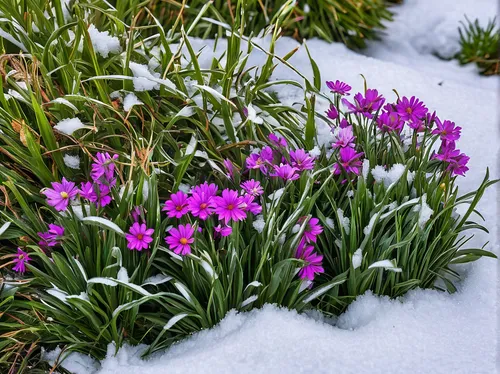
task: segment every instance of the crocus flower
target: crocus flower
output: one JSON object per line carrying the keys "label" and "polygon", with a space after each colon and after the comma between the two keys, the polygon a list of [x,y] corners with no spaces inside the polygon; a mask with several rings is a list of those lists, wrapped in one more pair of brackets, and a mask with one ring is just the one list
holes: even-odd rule
{"label": "crocus flower", "polygon": [[168,235],[165,239],[166,243],[169,245],[170,249],[174,251],[174,253],[182,255],[186,255],[191,253],[191,245],[194,241],[193,235],[194,233],[194,227],[189,224],[184,225],[179,225],[178,228],[172,228],[168,231]]}
{"label": "crocus flower", "polygon": [[310,281],[314,280],[315,274],[319,274],[324,273],[324,269],[322,266],[322,262],[323,256],[317,254],[313,252],[315,247],[302,243],[297,249],[295,257],[301,259],[305,262],[304,266],[300,269],[298,274],[301,279],[309,279]]}
{"label": "crocus flower", "polygon": [[286,148],[288,146],[287,142],[285,138],[279,137],[276,135],[271,133],[268,137],[269,139],[275,146],[280,147]]}
{"label": "crocus flower", "polygon": [[355,142],[356,137],[353,135],[352,126],[348,126],[348,127],[337,129],[336,130],[334,135],[337,141],[333,144],[333,148],[355,147],[354,140]]}
{"label": "crocus flower", "polygon": [[128,242],[127,247],[132,250],[136,249],[136,250],[140,251],[149,247],[149,243],[153,242],[152,234],[154,233],[154,229],[148,229],[146,225],[135,222],[130,228],[128,233],[126,234],[126,238]]}
{"label": "crocus flower", "polygon": [[178,191],[177,193],[171,194],[170,199],[166,201],[162,211],[166,211],[169,218],[180,218],[184,215],[189,212],[189,207],[187,199],[187,195],[182,191]]}
{"label": "crocus flower", "polygon": [[219,223],[219,225],[214,227],[214,230],[216,234],[215,236],[217,236],[219,235],[223,237],[227,237],[227,236],[231,235],[232,231],[232,227],[228,226],[221,226]]}
{"label": "crocus flower", "polygon": [[246,206],[243,197],[239,196],[237,191],[226,189],[222,191],[222,196],[217,196],[213,198],[216,205],[215,213],[218,215],[219,220],[223,220],[226,225],[230,220],[239,221],[246,219],[246,214],[245,210]]}
{"label": "crocus flower", "polygon": [[13,266],[13,271],[17,272],[21,274],[25,273],[26,269],[26,263],[27,263],[32,260],[31,259],[28,254],[28,253],[24,251],[20,248],[18,246],[17,250],[17,254],[16,259],[15,257],[13,261],[15,264],[14,268]]}
{"label": "crocus flower", "polygon": [[288,164],[279,163],[281,164],[279,166],[275,164],[274,168],[274,172],[269,175],[273,177],[278,177],[286,181],[291,181],[296,180],[301,176],[297,173],[299,169]]}
{"label": "crocus flower", "polygon": [[415,128],[425,119],[428,109],[424,105],[422,101],[413,96],[409,99],[406,97],[404,97],[397,102],[396,106],[396,110],[402,120],[410,123],[411,128]]}
{"label": "crocus flower", "polygon": [[353,173],[359,176],[360,168],[362,167],[362,163],[359,159],[365,154],[362,152],[358,153],[352,148],[350,147],[340,148],[339,155],[340,157],[339,162],[334,164],[334,168],[333,173],[336,175],[341,174],[342,168],[348,173]]}
{"label": "crocus flower", "polygon": [[292,150],[289,152],[292,166],[296,168],[301,171],[304,170],[310,170],[314,169],[314,158],[309,155],[304,149],[299,149],[295,150]]}
{"label": "crocus flower", "polygon": [[201,185],[203,186],[198,186],[198,190],[193,190],[192,196],[187,200],[188,204],[189,210],[194,217],[198,217],[202,220],[206,220],[215,210],[216,205],[213,200],[213,196],[210,191],[210,187]]}
{"label": "crocus flower", "polygon": [[241,186],[245,192],[253,196],[259,196],[263,194],[264,192],[263,188],[260,183],[259,181],[254,181],[256,180],[252,179],[242,183]]}
{"label": "crocus flower", "polygon": [[404,121],[402,121],[397,112],[391,112],[385,111],[377,118],[377,125],[382,132],[395,132],[393,131],[400,132],[404,125]]}
{"label": "crocus flower", "polygon": [[52,206],[58,211],[62,211],[66,210],[68,205],[70,201],[74,199],[78,193],[78,189],[76,188],[75,183],[68,181],[63,177],[61,183],[55,182],[51,183],[53,189],[46,189],[41,192],[47,196],[47,203]]}
{"label": "crocus flower", "polygon": [[64,234],[65,229],[64,228],[64,227],[53,224],[49,224],[49,230],[46,232],[38,232],[39,237],[42,239],[39,243],[40,246],[48,247],[52,247],[57,245],[60,244],[60,240]]}
{"label": "crocus flower", "polygon": [[349,92],[351,90],[351,86],[345,83],[338,80],[334,81],[336,82],[331,81],[327,81],[326,83],[327,87],[331,90],[332,93],[336,93],[342,95],[350,95]]}
{"label": "crocus flower", "polygon": [[96,155],[96,160],[91,166],[91,176],[94,181],[98,183],[103,182],[103,181],[109,184],[114,184],[115,180],[114,175],[115,167],[114,160],[118,159],[117,153],[110,157],[109,153],[102,153],[98,152]]}
{"label": "crocus flower", "polygon": [[349,109],[349,113],[362,114],[366,117],[371,119],[373,117],[372,113],[377,111],[381,108],[385,101],[382,95],[379,95],[377,89],[367,89],[364,97],[361,93],[357,93],[354,97],[354,104],[345,99],[342,99],[342,103]]}
{"label": "crocus flower", "polygon": [[461,134],[461,127],[455,126],[455,123],[448,120],[446,120],[443,122],[437,118],[436,123],[437,128],[432,131],[432,134],[440,135],[441,140],[446,141],[455,141],[459,139]]}
{"label": "crocus flower", "polygon": [[333,104],[330,104],[329,109],[325,112],[328,118],[334,120],[338,118],[338,112],[336,108]]}
{"label": "crocus flower", "polygon": [[244,194],[246,195],[242,196],[244,204],[244,209],[249,212],[250,212],[254,215],[259,214],[262,212],[262,208],[258,203],[254,202],[255,197],[249,194]]}
{"label": "crocus flower", "polygon": [[258,155],[254,153],[249,156],[246,160],[246,164],[249,169],[258,169],[265,174],[267,174],[268,167],[272,163],[273,159],[273,153],[271,147],[265,146]]}
{"label": "crocus flower", "polygon": [[[307,242],[316,242],[317,238],[317,236],[321,234],[323,232],[323,228],[319,223],[319,219],[317,218],[310,218],[308,222],[304,231],[304,237]],[[297,223],[302,224],[306,217],[302,217]]]}
{"label": "crocus flower", "polygon": [[97,200],[97,194],[94,188],[94,184],[91,182],[83,182],[85,183],[81,183],[81,186],[78,192],[81,197],[95,203]]}

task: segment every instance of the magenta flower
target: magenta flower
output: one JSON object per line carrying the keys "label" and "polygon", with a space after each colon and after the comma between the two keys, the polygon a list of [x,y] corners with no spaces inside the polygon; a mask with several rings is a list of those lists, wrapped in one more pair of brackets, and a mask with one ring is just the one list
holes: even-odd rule
{"label": "magenta flower", "polygon": [[234,166],[230,160],[228,159],[224,159],[223,163],[225,167],[227,172],[226,176],[231,179],[234,177]]}
{"label": "magenta flower", "polygon": [[351,86],[345,83],[338,80],[334,81],[336,82],[331,81],[327,81],[326,83],[327,87],[331,90],[332,93],[336,93],[342,95],[350,95],[349,92],[351,90]]}
{"label": "magenta flower", "polygon": [[371,119],[373,117],[372,113],[377,111],[381,108],[385,101],[382,95],[379,95],[377,89],[367,89],[364,97],[361,93],[357,93],[354,97],[354,104],[350,103],[347,99],[342,99],[342,103],[349,109],[349,113],[362,114],[366,117]]}
{"label": "magenta flower", "polygon": [[97,184],[96,187],[98,191],[97,198],[97,206],[102,207],[106,206],[107,205],[112,201],[112,197],[110,195],[111,189],[109,185],[101,184]]}
{"label": "magenta flower", "polygon": [[246,193],[256,197],[261,195],[265,192],[259,181],[254,181],[256,180],[252,179],[245,182],[244,182],[240,185]]}
{"label": "magenta flower", "polygon": [[259,214],[262,212],[262,208],[258,203],[254,202],[255,197],[249,194],[245,194],[242,198],[245,206],[244,207],[245,210],[252,213],[253,215]]}
{"label": "magenta flower", "polygon": [[138,221],[142,219],[143,208],[140,206],[135,206],[130,213],[134,222],[140,222]]}
{"label": "magenta flower", "polygon": [[324,269],[322,266],[322,262],[323,256],[318,254],[314,253],[314,247],[302,243],[297,249],[295,257],[301,259],[305,262],[304,266],[300,269],[298,274],[301,279],[309,279],[310,281],[314,280],[315,274],[319,274],[324,273]]}
{"label": "magenta flower", "polygon": [[351,126],[351,125],[344,117],[340,122],[339,127],[341,128],[345,128],[349,126]]}
{"label": "magenta flower", "polygon": [[184,215],[189,212],[189,207],[187,199],[187,195],[182,191],[178,191],[177,193],[171,194],[170,199],[166,201],[162,211],[166,211],[169,218],[180,218]]}
{"label": "magenta flower", "polygon": [[47,203],[52,206],[58,211],[62,211],[66,210],[68,205],[70,201],[74,199],[78,193],[78,189],[76,188],[75,183],[68,181],[63,177],[61,183],[55,182],[51,183],[53,189],[45,189],[42,193],[47,196]]}
{"label": "magenta flower", "polygon": [[258,169],[265,174],[267,174],[267,171],[270,164],[272,164],[273,158],[273,153],[271,147],[265,146],[258,155],[254,153],[249,156],[246,161],[247,168],[252,169]]}
{"label": "magenta flower", "polygon": [[39,243],[40,246],[48,247],[52,247],[57,245],[60,244],[60,240],[63,236],[65,231],[64,227],[53,224],[49,224],[49,230],[46,232],[38,232],[39,237],[42,239]]}
{"label": "magenta flower", "polygon": [[194,242],[193,233],[194,235],[194,227],[189,224],[184,225],[179,225],[178,228],[171,228],[168,232],[168,236],[164,239],[174,253],[182,255],[187,255],[191,253],[191,249],[190,245]]}
{"label": "magenta flower", "polygon": [[363,152],[357,153],[353,148],[349,147],[345,147],[340,149],[339,153],[340,157],[339,162],[335,163],[333,173],[336,175],[341,174],[342,168],[348,173],[353,173],[359,175],[360,170],[359,170],[362,165],[360,159],[364,154]]}
{"label": "magenta flower", "polygon": [[432,159],[437,159],[444,162],[450,162],[454,160],[455,158],[460,156],[460,151],[459,149],[455,149],[455,142],[445,142],[443,141],[440,149],[438,154],[434,154],[431,158]]}
{"label": "magenta flower", "polygon": [[24,251],[20,248],[18,246],[17,251],[17,257],[12,261],[16,264],[15,265],[12,270],[21,274],[24,274],[26,271],[26,263],[27,263],[32,260],[31,259],[28,254],[28,253]]}
{"label": "magenta flower", "polygon": [[273,177],[278,177],[286,181],[291,181],[296,180],[301,176],[297,173],[299,169],[288,164],[279,163],[281,164],[279,166],[275,165],[274,168],[274,172],[269,175]]}
{"label": "magenta flower", "polygon": [[309,155],[304,149],[299,149],[295,150],[292,150],[289,152],[292,166],[296,168],[300,171],[305,170],[310,170],[314,169],[314,158]]}
{"label": "magenta flower", "polygon": [[429,111],[426,115],[426,119],[427,125],[430,129],[432,127],[433,123],[440,119],[437,116],[435,111],[431,114]]}
{"label": "magenta flower", "polygon": [[[304,237],[307,242],[316,242],[317,238],[317,236],[321,234],[323,232],[323,228],[322,227],[319,223],[319,219],[317,218],[310,218],[308,222],[304,231]],[[302,224],[306,218],[307,217],[303,217],[299,219],[298,224]]]}
{"label": "magenta flower", "polygon": [[336,141],[333,145],[333,149],[334,148],[354,147],[355,145],[354,140],[355,142],[356,137],[353,135],[352,126],[348,126],[348,127],[338,129],[336,132]]}
{"label": "magenta flower", "polygon": [[396,110],[402,120],[410,123],[410,127],[415,128],[420,127],[421,122],[425,119],[428,109],[424,106],[423,102],[413,96],[409,99],[406,97],[404,97],[397,102],[396,106]]}
{"label": "magenta flower", "polygon": [[97,200],[97,194],[94,188],[94,184],[91,182],[87,182],[83,183],[82,181],[79,191],[78,191],[80,196],[85,199],[89,200],[91,202],[95,203]]}
{"label": "magenta flower", "polygon": [[461,153],[459,149],[455,149],[455,142],[447,142],[443,141],[443,143],[438,154],[434,154],[431,158],[440,160],[440,161],[448,163],[446,170],[451,172],[451,176],[458,175],[464,176],[465,172],[470,169],[466,166],[470,158],[463,153]]}
{"label": "magenta flower", "polygon": [[338,118],[338,112],[336,108],[333,104],[330,104],[329,109],[325,112],[328,118],[334,120]]}
{"label": "magenta flower", "polygon": [[461,127],[455,127],[455,123],[448,120],[446,120],[443,122],[437,118],[435,120],[437,128],[432,131],[432,134],[440,135],[441,140],[446,141],[455,141],[459,139],[461,134]]}
{"label": "magenta flower", "polygon": [[246,219],[246,211],[245,213],[246,204],[243,198],[239,196],[237,191],[226,189],[222,191],[222,196],[217,196],[213,198],[216,205],[215,213],[218,215],[219,220],[223,220],[226,226],[230,220],[239,221]]}
{"label": "magenta flower", "polygon": [[213,196],[210,191],[210,187],[207,185],[196,186],[198,187],[193,192],[192,196],[187,200],[189,210],[194,217],[198,217],[202,220],[206,220],[215,210],[216,206],[213,200]]}
{"label": "magenta flower", "polygon": [[394,132],[392,131],[400,132],[404,125],[404,121],[402,121],[397,112],[390,111],[385,111],[377,118],[377,125],[382,132]]}
{"label": "magenta flower", "polygon": [[288,144],[285,138],[279,137],[274,134],[270,133],[268,137],[271,142],[277,147],[281,147],[285,148],[289,145]]}
{"label": "magenta flower", "polygon": [[226,237],[232,234],[232,227],[228,226],[221,226],[219,223],[219,225],[214,227],[215,235],[215,237],[219,236]]}
{"label": "magenta flower", "polygon": [[91,177],[94,181],[98,183],[102,182],[102,179],[110,185],[114,185],[115,181],[114,176],[115,167],[114,160],[118,159],[117,153],[110,157],[109,153],[102,153],[98,152],[96,155],[96,160],[91,166]]}
{"label": "magenta flower", "polygon": [[135,222],[130,228],[128,233],[126,234],[126,238],[128,242],[127,247],[132,250],[136,249],[136,250],[140,251],[149,247],[149,243],[153,242],[152,234],[154,233],[154,229],[148,229],[146,225]]}
{"label": "magenta flower", "polygon": [[218,191],[218,187],[217,185],[213,183],[209,184],[208,182],[204,182],[204,183],[193,187],[192,192],[192,193],[196,193],[201,194],[203,193],[211,197],[216,196],[216,195]]}
{"label": "magenta flower", "polygon": [[469,157],[462,153],[458,156],[454,157],[450,163],[449,164],[446,170],[451,172],[451,176],[458,175],[464,176],[465,174],[469,169],[466,165],[470,159]]}

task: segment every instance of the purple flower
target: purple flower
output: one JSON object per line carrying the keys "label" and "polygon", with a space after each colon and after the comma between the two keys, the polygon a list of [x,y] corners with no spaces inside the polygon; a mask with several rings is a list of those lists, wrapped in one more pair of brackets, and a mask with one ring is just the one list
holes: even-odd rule
{"label": "purple flower", "polygon": [[252,179],[245,182],[244,182],[240,185],[246,193],[247,193],[253,196],[259,196],[263,194],[264,192],[263,188],[260,183],[259,181],[254,181],[256,180]]}
{"label": "purple flower", "polygon": [[333,104],[330,104],[329,109],[325,112],[328,118],[334,120],[338,118],[338,112],[336,108]]}
{"label": "purple flower", "polygon": [[429,128],[431,128],[433,124],[436,121],[440,119],[436,116],[436,112],[435,111],[431,114],[429,111],[426,115],[426,121]]}
{"label": "purple flower", "polygon": [[301,171],[304,170],[313,170],[315,165],[314,158],[309,155],[304,149],[299,149],[295,150],[291,150],[290,153],[291,165]]}
{"label": "purple flower", "polygon": [[51,183],[53,189],[46,189],[41,192],[47,196],[47,203],[52,206],[58,211],[62,211],[66,210],[68,205],[70,201],[74,199],[78,193],[78,189],[76,188],[75,183],[68,181],[63,177],[61,183],[55,182]]}
{"label": "purple flower", "polygon": [[226,169],[227,173],[227,177],[231,179],[234,177],[234,166],[230,160],[228,159],[224,159],[223,163]]}
{"label": "purple flower", "polygon": [[217,185],[212,183],[210,185],[207,181],[203,183],[193,187],[192,192],[193,193],[199,193],[197,194],[205,193],[206,195],[211,197],[216,196],[218,189]]}
{"label": "purple flower", "polygon": [[451,176],[458,175],[464,176],[465,172],[470,169],[466,166],[470,158],[463,153],[461,153],[459,149],[455,149],[455,142],[447,142],[443,141],[442,145],[438,154],[434,154],[431,158],[440,160],[440,161],[448,163],[446,170],[451,172]]}
{"label": "purple flower", "polygon": [[216,205],[213,199],[214,195],[211,192],[211,190],[208,184],[204,185],[201,185],[194,189],[191,197],[187,201],[189,206],[189,210],[194,217],[198,217],[202,220],[206,220],[215,210]]}
{"label": "purple flower", "polygon": [[245,210],[246,206],[244,199],[238,195],[238,192],[230,189],[226,189],[222,191],[222,196],[218,196],[214,197],[214,201],[216,205],[215,213],[218,215],[219,220],[223,220],[226,226],[230,220],[239,221],[246,219],[246,214]]}
{"label": "purple flower", "polygon": [[171,194],[170,199],[166,201],[162,211],[166,211],[169,218],[180,218],[188,212],[189,208],[187,200],[187,196],[183,191],[178,191],[177,193]]}
{"label": "purple flower", "polygon": [[300,269],[298,274],[301,279],[309,279],[310,281],[314,280],[315,274],[319,274],[324,273],[324,269],[322,266],[322,262],[323,256],[318,254],[314,253],[314,247],[309,245],[306,246],[303,242],[297,249],[295,257],[301,259],[305,262],[304,266]]}
{"label": "purple flower", "polygon": [[377,125],[382,132],[394,132],[392,131],[400,132],[404,125],[404,121],[402,121],[397,112],[389,111],[385,111],[377,118]]}
{"label": "purple flower", "polygon": [[112,201],[112,197],[110,195],[111,190],[109,185],[102,184],[98,184],[94,187],[97,188],[97,197],[98,195],[97,202],[97,206],[102,207],[106,206],[107,205]]}
{"label": "purple flower", "polygon": [[126,234],[126,238],[128,242],[127,247],[132,250],[136,249],[136,250],[140,251],[149,247],[149,243],[153,242],[152,234],[154,233],[154,229],[148,229],[146,225],[135,222],[130,228],[128,233]]}
{"label": "purple flower", "polygon": [[221,226],[219,223],[219,225],[214,227],[215,235],[216,237],[220,235],[220,236],[225,237],[231,235],[232,231],[232,227],[228,226]]}
{"label": "purple flower", "polygon": [[332,93],[336,93],[342,95],[350,95],[349,92],[351,90],[351,86],[345,83],[338,80],[334,81],[336,82],[331,81],[327,81],[326,83],[327,87],[331,90]]}
{"label": "purple flower", "polygon": [[353,173],[359,175],[360,170],[359,169],[362,165],[360,159],[364,154],[363,152],[357,153],[353,148],[349,147],[345,147],[340,149],[339,153],[340,157],[339,162],[335,163],[333,173],[336,175],[341,174],[342,168],[348,173]]}
{"label": "purple flower", "polygon": [[268,137],[269,139],[275,146],[280,147],[286,148],[288,146],[287,142],[285,138],[279,137],[274,134],[270,133]]}
{"label": "purple flower", "polygon": [[341,128],[345,128],[349,126],[351,126],[351,125],[344,117],[340,122],[339,127]]}
{"label": "purple flower", "polygon": [[270,174],[270,176],[274,177],[278,177],[286,181],[291,181],[296,180],[301,176],[297,173],[299,169],[288,164],[283,164],[282,162],[279,166],[275,165],[274,168],[274,173]]}
{"label": "purple flower", "polygon": [[245,205],[244,209],[249,212],[250,212],[255,215],[260,213],[262,212],[262,208],[258,203],[254,202],[255,197],[249,194],[244,194],[246,195],[242,196],[244,205]]}
{"label": "purple flower", "polygon": [[249,169],[259,169],[265,174],[267,174],[268,166],[272,163],[273,159],[273,155],[272,148],[268,146],[265,146],[258,155],[254,153],[249,156],[246,160],[246,164]]}
{"label": "purple flower", "polygon": [[436,124],[437,128],[432,131],[432,134],[440,135],[441,140],[446,141],[455,141],[459,139],[461,134],[461,127],[455,127],[455,123],[448,120],[446,120],[443,122],[436,117]]}
{"label": "purple flower", "polygon": [[140,218],[141,219],[143,211],[143,208],[140,206],[135,206],[131,212],[132,213],[130,213],[134,222],[139,222]]}
{"label": "purple flower", "polygon": [[[304,231],[304,237],[307,242],[316,242],[317,240],[317,236],[321,234],[323,232],[323,228],[322,227],[319,223],[319,219],[317,218],[310,218],[308,222]],[[301,217],[297,223],[302,224],[306,218],[307,217]]]}
{"label": "purple flower", "polygon": [[458,175],[464,176],[465,174],[469,169],[466,165],[470,159],[469,157],[462,153],[458,156],[454,157],[449,164],[446,170],[451,172],[451,176]]}
{"label": "purple flower", "polygon": [[190,245],[194,242],[193,233],[194,235],[194,227],[189,224],[184,225],[179,225],[178,228],[172,228],[168,231],[168,235],[165,239],[166,243],[169,245],[170,249],[174,251],[174,253],[182,255],[186,255],[191,253],[191,249]]}
{"label": "purple flower", "polygon": [[336,141],[333,145],[333,149],[334,148],[354,147],[355,146],[354,142],[356,138],[353,134],[352,127],[353,126],[349,126],[347,127],[338,129],[336,132]]}
{"label": "purple flower", "polygon": [[396,110],[402,120],[410,123],[410,127],[415,128],[419,128],[421,123],[425,118],[428,110],[420,100],[413,96],[409,99],[406,97],[404,97],[397,102],[396,106]]}
{"label": "purple flower", "polygon": [[18,247],[17,250],[17,254],[16,259],[15,257],[13,261],[15,264],[14,268],[13,266],[13,271],[23,274],[26,272],[26,263],[27,263],[32,260],[31,259],[28,254],[28,253],[23,251],[22,249]]}
{"label": "purple flower", "polygon": [[46,232],[38,232],[39,237],[42,239],[39,243],[40,246],[48,247],[52,247],[57,245],[60,244],[60,240],[64,234],[65,229],[64,228],[64,227],[53,224],[49,224],[49,230]]}
{"label": "purple flower", "polygon": [[364,98],[361,93],[357,93],[354,97],[354,104],[350,103],[347,99],[342,99],[342,103],[349,109],[349,113],[362,114],[366,117],[371,119],[373,117],[372,113],[377,111],[381,108],[385,101],[382,95],[379,95],[377,89],[367,89]]}
{"label": "purple flower", "polygon": [[81,187],[78,191],[81,197],[90,201],[91,202],[95,203],[97,200],[97,196],[96,192],[94,188],[94,184],[91,182],[81,182]]}
{"label": "purple flower", "polygon": [[96,183],[101,183],[103,178],[105,182],[113,186],[115,182],[114,175],[115,167],[114,160],[118,159],[117,153],[110,157],[109,153],[102,153],[98,152],[96,155],[96,160],[91,166],[91,177]]}

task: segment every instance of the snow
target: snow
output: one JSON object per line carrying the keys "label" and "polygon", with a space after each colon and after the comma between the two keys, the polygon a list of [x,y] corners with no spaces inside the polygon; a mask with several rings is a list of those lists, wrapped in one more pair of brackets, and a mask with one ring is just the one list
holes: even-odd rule
{"label": "snow", "polygon": [[81,121],[79,118],[68,118],[60,121],[53,127],[60,132],[68,135],[72,135],[74,132],[78,130],[86,127]]}
{"label": "snow", "polygon": [[263,229],[264,231],[265,223],[263,215],[258,215],[253,223],[253,226],[257,232],[262,233]]}
{"label": "snow", "polygon": [[135,91],[140,92],[140,91],[159,90],[162,84],[168,87],[174,87],[172,82],[167,79],[160,79],[160,73],[150,71],[147,65],[145,65],[133,62],[129,62],[129,67],[132,72],[134,76],[133,81]]}
{"label": "snow", "polygon": [[92,24],[88,27],[88,32],[95,52],[101,55],[102,57],[107,58],[110,53],[120,53],[121,51],[120,43],[118,38],[110,35],[109,31],[105,31],[101,32]]}
{"label": "snow", "polygon": [[63,157],[64,162],[67,167],[74,169],[79,169],[80,167],[80,159],[78,155],[75,155],[65,154]]}
{"label": "snow", "polygon": [[354,253],[352,257],[352,265],[354,269],[356,269],[360,267],[362,262],[363,257],[362,250],[361,248],[358,248]]}
{"label": "snow", "polygon": [[401,177],[405,171],[405,166],[401,164],[394,164],[388,171],[382,166],[378,165],[372,170],[372,174],[376,182],[381,183],[383,182],[387,189],[391,184],[398,182]]}
{"label": "snow", "polygon": [[334,229],[335,225],[333,219],[329,217],[327,217],[325,222],[327,227],[331,228],[329,229]]}
{"label": "snow", "polygon": [[428,205],[426,201],[427,196],[424,194],[421,199],[421,204],[414,207],[413,211],[419,212],[419,216],[418,223],[419,226],[422,230],[424,228],[426,223],[431,217],[433,213],[433,211]]}
{"label": "snow", "polygon": [[344,211],[340,208],[337,209],[337,214],[340,222],[343,228],[347,235],[349,235],[350,231],[350,220],[349,218],[344,216]]}
{"label": "snow", "polygon": [[130,93],[126,95],[123,102],[123,107],[124,111],[129,112],[134,105],[143,105],[144,103],[138,99],[136,95],[134,93]]}
{"label": "snow", "polygon": [[77,374],[87,374],[92,373],[99,369],[99,363],[90,357],[79,352],[63,353],[60,347],[58,347],[51,351],[45,351],[42,347],[42,356],[43,360],[47,361],[50,365],[54,365],[56,361],[58,362],[62,362],[61,366],[72,373]]}

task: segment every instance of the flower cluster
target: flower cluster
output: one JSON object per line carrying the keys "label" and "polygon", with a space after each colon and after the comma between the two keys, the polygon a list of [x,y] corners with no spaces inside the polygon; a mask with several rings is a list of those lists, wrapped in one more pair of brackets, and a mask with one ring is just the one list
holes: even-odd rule
{"label": "flower cluster", "polygon": [[[301,279],[308,279],[309,281],[313,281],[316,274],[320,274],[324,272],[322,265],[323,256],[314,252],[314,244],[317,240],[317,236],[323,232],[323,228],[319,223],[319,219],[315,218],[310,218],[306,224],[303,235],[295,253],[295,257],[304,261],[304,266],[300,269],[298,274]],[[308,217],[301,217],[298,222],[299,225],[303,224]]]}

